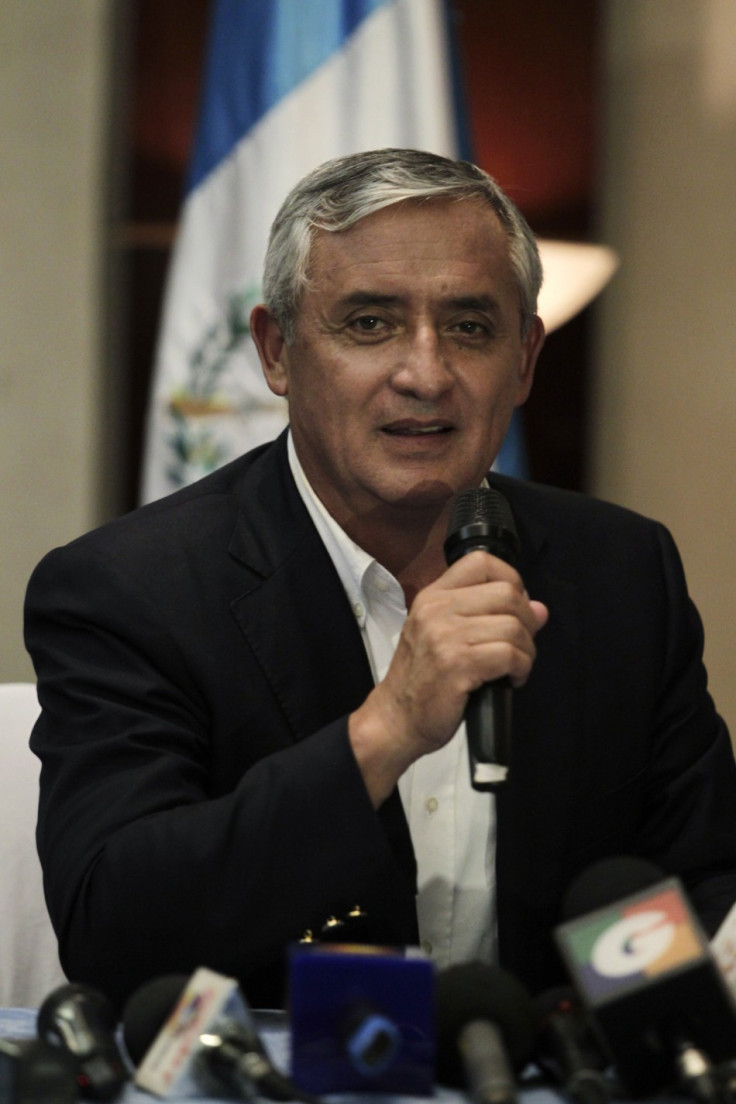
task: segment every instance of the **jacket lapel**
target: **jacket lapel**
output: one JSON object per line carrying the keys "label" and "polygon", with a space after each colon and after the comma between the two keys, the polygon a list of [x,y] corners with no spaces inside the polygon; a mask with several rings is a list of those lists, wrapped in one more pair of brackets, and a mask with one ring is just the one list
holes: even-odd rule
{"label": "jacket lapel", "polygon": [[[373,688],[374,682],[362,637],[341,581],[301,499],[290,472],[284,435],[248,471],[242,489],[242,507],[230,545],[230,554],[243,563],[246,587],[232,602],[232,611],[278,700],[296,740],[301,740],[357,708]],[[378,811],[386,834],[412,886],[416,883],[416,866],[409,831],[397,789]]]}
{"label": "jacket lapel", "polygon": [[248,472],[242,491],[242,506],[230,545],[230,553],[244,565],[246,587],[232,602],[232,611],[286,716],[295,738],[299,740],[356,708],[372,688],[373,680],[361,635],[338,576],[297,491],[288,466],[283,436]]}

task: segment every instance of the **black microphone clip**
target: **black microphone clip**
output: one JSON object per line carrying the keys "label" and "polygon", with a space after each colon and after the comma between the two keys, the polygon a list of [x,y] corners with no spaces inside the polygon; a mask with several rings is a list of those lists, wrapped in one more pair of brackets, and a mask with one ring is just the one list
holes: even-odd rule
{"label": "black microphone clip", "polygon": [[608,1104],[613,1094],[613,1080],[605,1074],[609,1063],[598,1041],[595,1031],[573,989],[567,986],[545,991],[535,1001],[540,1018],[536,1059],[540,1068],[562,1086],[576,1104]]}

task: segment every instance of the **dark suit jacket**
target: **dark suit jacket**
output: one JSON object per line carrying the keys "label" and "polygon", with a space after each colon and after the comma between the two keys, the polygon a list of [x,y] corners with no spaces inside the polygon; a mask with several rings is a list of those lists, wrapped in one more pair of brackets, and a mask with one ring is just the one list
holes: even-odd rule
{"label": "dark suit jacket", "polygon": [[[346,717],[368,694],[373,682],[360,635],[340,582],[292,482],[283,436],[198,483],[50,553],[35,571],[27,595],[26,640],[37,670],[42,713],[31,743],[43,762],[38,839],[49,906],[68,976],[95,984],[119,1002],[148,977],[203,965],[240,978],[252,1003],[263,1006],[282,1002],[284,948],[310,928],[317,934],[328,916],[342,917],[358,903],[366,914],[359,938],[388,943],[415,942],[414,861],[408,832],[397,794],[375,815],[346,738]],[[684,877],[711,930],[736,898],[736,774],[728,735],[706,692],[699,619],[687,596],[677,551],[665,529],[630,512],[567,493],[491,476],[512,504],[523,549],[521,571],[529,592],[550,607],[531,680],[516,696],[513,754],[508,789],[497,799],[498,920],[501,960],[537,991],[562,976],[550,936],[564,890],[576,873],[606,854],[637,853]]]}

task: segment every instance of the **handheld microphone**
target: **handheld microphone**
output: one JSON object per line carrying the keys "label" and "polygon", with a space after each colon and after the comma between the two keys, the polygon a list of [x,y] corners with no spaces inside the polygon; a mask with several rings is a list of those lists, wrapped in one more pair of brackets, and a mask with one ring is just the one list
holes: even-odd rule
{"label": "handheld microphone", "polygon": [[189,979],[184,975],[168,975],[149,982],[134,993],[123,1010],[123,1039],[131,1059],[138,1067],[134,1081],[138,1087],[162,1097],[213,1094],[224,1087],[242,1099],[249,1100],[258,1095],[277,1101],[298,1101],[314,1104],[315,1098],[302,1092],[275,1068],[255,1028],[250,1010],[240,992],[237,981],[200,967]]}
{"label": "handheld microphone", "polygon": [[536,1034],[536,1017],[533,1001],[525,987],[513,975],[501,968],[475,962],[449,967],[438,974],[436,986],[437,1028],[437,1077],[442,1084],[465,1088],[475,1104],[513,1104],[517,1095],[515,1070],[521,1070],[532,1056]]}
{"label": "handheld microphone", "polygon": [[[465,713],[465,719],[470,761],[471,786],[479,791],[495,791],[503,785],[507,778],[510,759],[512,688],[508,676],[484,684],[470,694]],[[505,496],[491,488],[477,488],[461,492],[454,501],[444,547],[446,563],[451,566],[461,556],[478,549],[491,553],[518,569],[520,545],[512,513]]]}
{"label": "handheld microphone", "polygon": [[536,1060],[541,1069],[563,1087],[576,1104],[607,1104],[611,1100],[613,1087],[604,1072],[607,1062],[594,1036],[589,1022],[574,991],[567,986],[545,991],[535,999],[539,1020],[539,1040],[536,1052]]}
{"label": "handheld microphone", "polygon": [[624,1086],[631,1096],[645,1095],[678,1084],[703,1100],[719,1099],[714,1065],[736,1058],[736,1003],[716,963],[706,937],[692,911],[678,878],[666,878],[655,866],[624,856],[599,862],[581,874],[566,896],[564,907],[569,919],[555,930],[555,939],[582,1000],[597,1027]]}
{"label": "handheld microphone", "polygon": [[85,985],[72,983],[59,987],[46,997],[38,1012],[37,1031],[40,1038],[48,1042],[62,1046],[77,1060],[77,1083],[83,1095],[94,1100],[109,1101],[118,1094],[128,1079],[128,1074],[115,1038],[116,1015],[112,1005],[102,993]]}

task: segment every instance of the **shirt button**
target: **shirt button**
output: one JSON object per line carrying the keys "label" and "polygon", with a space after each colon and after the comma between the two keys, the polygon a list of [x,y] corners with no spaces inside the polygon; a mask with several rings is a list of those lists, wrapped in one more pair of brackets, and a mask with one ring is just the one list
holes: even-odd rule
{"label": "shirt button", "polygon": [[387,580],[382,577],[378,577],[376,580],[376,588],[380,591],[385,593],[389,588],[389,584]]}
{"label": "shirt button", "polygon": [[437,797],[431,797],[427,799],[425,805],[426,811],[431,815],[437,810],[439,803]]}
{"label": "shirt button", "polygon": [[354,615],[359,619],[363,617],[365,611],[363,606],[360,602],[356,602],[353,606]]}

